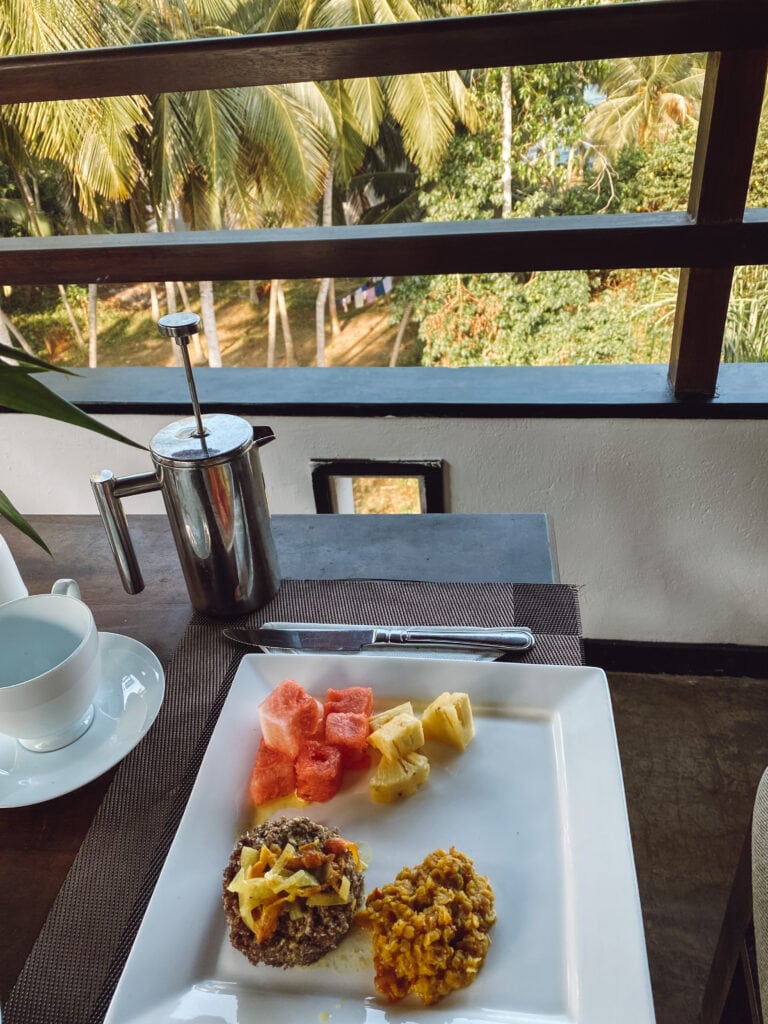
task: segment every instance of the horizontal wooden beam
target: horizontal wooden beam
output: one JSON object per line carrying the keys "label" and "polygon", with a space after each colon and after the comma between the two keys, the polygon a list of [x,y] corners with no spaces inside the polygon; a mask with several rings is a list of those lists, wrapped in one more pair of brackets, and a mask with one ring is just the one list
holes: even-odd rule
{"label": "horizontal wooden beam", "polygon": [[768,19],[764,0],[646,0],[642,2],[583,8],[546,10],[368,26],[194,40],[5,58],[0,61],[0,103],[165,92],[389,75],[417,72],[559,62],[607,57],[732,49],[768,45]]}
{"label": "horizontal wooden beam", "polygon": [[768,263],[768,210],[750,210],[743,224],[694,224],[686,213],[660,213],[342,227],[191,232],[0,239],[0,284],[36,284],[112,282],[121,283],[167,280],[230,280],[424,274],[644,267],[706,266],[713,267]]}

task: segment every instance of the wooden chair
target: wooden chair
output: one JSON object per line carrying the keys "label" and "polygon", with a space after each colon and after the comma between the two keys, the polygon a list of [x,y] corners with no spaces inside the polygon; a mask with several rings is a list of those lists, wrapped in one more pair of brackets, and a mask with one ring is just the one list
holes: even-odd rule
{"label": "wooden chair", "polygon": [[768,768],[759,783],[754,804],[751,827],[744,843],[736,870],[703,999],[700,1020],[701,1024],[764,1024],[763,1006],[768,1006],[768,973],[763,966],[762,989],[758,963],[768,964]]}

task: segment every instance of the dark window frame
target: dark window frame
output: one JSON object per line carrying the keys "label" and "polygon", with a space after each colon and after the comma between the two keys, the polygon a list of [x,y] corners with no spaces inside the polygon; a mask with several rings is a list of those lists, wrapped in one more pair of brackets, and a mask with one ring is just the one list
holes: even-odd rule
{"label": "dark window frame", "polygon": [[768,67],[768,20],[764,0],[662,0],[649,2],[253,36],[186,41],[0,59],[0,102],[6,103],[354,77],[457,68],[542,63],[604,57],[704,51],[709,54],[687,213],[671,213],[371,227],[5,239],[0,240],[0,281],[6,284],[117,282],[124,283],[176,277],[223,280],[275,277],[345,276],[363,264],[373,273],[401,274],[593,268],[604,265],[607,252],[612,267],[679,266],[682,270],[668,375],[675,399],[712,399],[716,392],[730,288],[735,265],[768,264],[768,209],[744,210]]}
{"label": "dark window frame", "polygon": [[311,474],[316,510],[318,514],[331,514],[336,512],[331,481],[333,477],[418,478],[423,513],[445,513],[444,460],[417,460],[339,459],[317,460],[311,461]]}

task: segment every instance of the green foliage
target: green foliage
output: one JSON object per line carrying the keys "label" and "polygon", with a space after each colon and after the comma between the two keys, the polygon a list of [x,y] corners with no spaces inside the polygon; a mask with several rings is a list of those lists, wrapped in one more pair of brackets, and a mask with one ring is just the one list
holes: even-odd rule
{"label": "green foliage", "polygon": [[493,219],[501,214],[501,181],[498,164],[499,145],[487,131],[474,134],[459,132],[451,142],[447,158],[442,166],[439,176],[424,182],[420,197],[425,219],[434,221],[478,219]]}
{"label": "green foliage", "polygon": [[[43,416],[96,432],[110,438],[138,447],[142,446],[97,421],[49,389],[37,379],[37,374],[48,371],[69,372],[19,350],[0,344],[0,406],[15,411]],[[6,493],[0,490],[0,516],[27,535],[50,554],[49,550],[42,539],[14,505]],[[14,362],[5,362],[10,357]]]}
{"label": "green foliage", "polygon": [[723,362],[737,362],[768,361],[768,266],[752,266],[735,268],[724,338],[723,351]]}
{"label": "green foliage", "polygon": [[[333,167],[337,201],[334,222],[343,223],[342,199],[355,207],[361,222],[488,219],[506,214],[502,183],[503,82],[511,82],[510,126],[512,213],[514,217],[570,216],[686,209],[703,75],[702,54],[645,57],[345,81],[52,104],[19,105],[0,113],[0,232],[9,236],[85,229],[84,216],[96,230],[146,230],[148,214],[165,230],[182,210],[192,227],[251,227],[312,221],[329,166]],[[419,278],[399,285],[392,299],[393,318],[400,318],[407,302],[413,302],[426,362],[434,364],[596,362],[665,358],[673,316],[676,275],[668,271],[604,271]],[[334,26],[510,10],[590,6],[602,0],[418,0],[394,0],[388,5],[273,0],[122,0],[102,6],[51,0],[30,20],[28,2],[10,0],[0,16],[8,53]],[[764,349],[768,271],[746,267],[735,274],[725,358],[759,358]],[[55,288],[13,288],[2,304],[37,350],[71,329]],[[748,202],[768,206],[768,117],[762,119]],[[81,324],[88,313],[86,290],[70,285],[67,297]],[[103,316],[100,345],[120,344],[121,326]],[[308,292],[303,306],[312,311],[314,299]]]}
{"label": "green foliage", "polygon": [[[656,336],[633,318],[621,299],[625,278],[581,271],[533,274],[499,274],[420,278],[398,288],[396,315],[412,300],[427,365],[485,365],[629,362],[651,347]],[[512,69],[513,216],[529,217],[596,213],[616,200],[616,185],[590,157],[579,137],[588,108],[583,91],[594,69],[580,64]],[[500,216],[502,207],[500,71],[489,72],[478,84],[482,130],[476,134],[456,133],[438,177],[426,183],[421,196],[426,220],[488,219]]]}
{"label": "green foliage", "polygon": [[639,361],[641,357],[652,360],[658,343],[658,333],[649,329],[649,322],[634,317],[622,294],[621,279],[583,271],[537,273],[524,279],[519,275],[457,275],[431,278],[429,290],[423,293],[418,311],[421,336],[425,344],[423,362],[427,365],[528,365],[587,364]]}
{"label": "green foliage", "polygon": [[[427,365],[484,365],[664,361],[668,357],[679,276],[675,271],[650,269],[595,273],[573,272],[526,275],[480,275],[417,279],[398,289],[395,316],[412,300]],[[610,74],[598,66],[516,69],[513,78],[513,217],[567,216],[608,212],[674,211],[687,209],[697,130],[695,101],[701,84],[700,65],[693,59],[686,64],[691,80],[676,82],[668,75],[658,96],[648,92],[638,113],[638,130],[627,144],[618,146],[610,164],[582,140],[587,110],[583,89],[590,78],[610,83]],[[424,184],[422,203],[427,220],[485,219],[501,215],[501,172],[499,72],[490,72],[479,83],[482,131],[476,135],[456,134],[439,176]],[[722,358],[730,360],[765,359],[768,330],[768,268],[736,268]],[[768,118],[762,118],[748,202],[757,206],[768,206]],[[679,125],[669,113],[682,96],[691,114]],[[624,85],[630,70],[637,77],[643,62],[623,65]],[[675,62],[665,62],[666,73],[675,70]]]}
{"label": "green foliage", "polygon": [[2,302],[3,310],[17,322],[20,322],[20,318],[36,313],[50,313],[56,309],[60,301],[58,290],[55,286],[33,285],[15,285],[4,290]]}
{"label": "green foliage", "polygon": [[620,155],[617,175],[621,183],[618,207],[628,212],[657,211],[663,210],[678,211],[687,209],[697,128],[691,123],[664,140],[654,140],[646,150],[636,147],[627,147]]}
{"label": "green foliage", "polygon": [[768,207],[768,101],[763,106],[763,113],[760,123],[751,174],[747,205],[753,207]]}
{"label": "green foliage", "polygon": [[605,73],[597,80],[604,98],[592,108],[585,121],[585,129],[589,138],[604,156],[612,158],[626,146],[648,147],[655,140],[669,139],[681,128],[697,121],[704,80],[704,54],[672,54],[634,57],[620,57],[604,63]]}

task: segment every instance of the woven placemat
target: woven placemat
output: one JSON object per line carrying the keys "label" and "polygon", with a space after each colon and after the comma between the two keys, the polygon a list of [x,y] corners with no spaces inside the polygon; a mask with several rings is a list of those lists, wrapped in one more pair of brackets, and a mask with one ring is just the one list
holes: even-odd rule
{"label": "woven placemat", "polygon": [[753,810],[751,844],[753,918],[754,924],[755,949],[761,1008],[764,1019],[768,1010],[768,768],[761,777],[756,794]]}
{"label": "woven placemat", "polygon": [[[194,616],[187,628],[167,670],[165,699],[157,720],[144,739],[119,767],[3,1013],[3,1024],[98,1024],[102,1021],[176,830],[212,732],[242,655],[222,636],[223,623]],[[399,622],[420,625],[529,626],[536,635],[536,646],[517,660],[531,663],[582,664],[583,654],[576,588],[567,585],[333,580],[285,580],[276,596],[259,612],[236,621],[254,625],[270,620],[369,623]]]}

